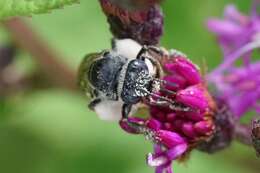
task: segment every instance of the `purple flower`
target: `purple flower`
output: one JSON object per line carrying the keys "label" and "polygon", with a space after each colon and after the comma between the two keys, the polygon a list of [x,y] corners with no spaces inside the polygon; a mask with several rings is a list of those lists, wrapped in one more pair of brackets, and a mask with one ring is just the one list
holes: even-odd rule
{"label": "purple flower", "polygon": [[[260,16],[256,13],[256,8],[258,4],[256,0],[253,6],[253,8],[250,16],[243,15],[232,5],[228,6],[225,11],[225,20],[213,19],[208,20],[208,26],[209,30],[216,34],[222,48],[224,56],[223,63],[208,75],[208,82],[212,83],[216,88],[216,95],[220,100],[224,100],[233,114],[238,117],[245,115],[245,113],[252,109],[259,113],[260,87],[260,61],[255,62],[251,61],[251,55],[254,50],[260,47]],[[236,61],[241,58],[244,60],[242,65],[240,66],[235,65]]]}
{"label": "purple flower", "polygon": [[[200,143],[209,139],[212,135],[214,131],[213,115],[214,115],[215,104],[207,90],[207,89],[202,80],[202,78],[197,67],[183,55],[171,55],[170,57],[164,65],[164,69],[166,74],[162,79],[166,81],[165,88],[172,91],[172,95],[162,92],[156,93],[162,96],[174,100],[178,105],[182,105],[189,108],[188,111],[184,108],[177,109],[169,107],[161,107],[157,105],[148,105],[150,112],[150,117],[147,119],[142,119],[133,117],[129,118],[128,122],[122,120],[120,123],[121,127],[126,131],[135,134],[143,133],[147,139],[151,140],[155,143],[154,148],[154,153],[147,156],[147,162],[149,166],[155,167],[157,173],[172,173],[171,165],[174,160],[182,159],[186,157],[192,149],[196,148]],[[140,125],[139,129],[127,123],[130,122],[135,123]],[[174,83],[176,85],[169,85],[169,83]]]}
{"label": "purple flower", "polygon": [[233,114],[238,117],[245,115],[245,113],[249,111],[253,108],[257,112],[259,111],[260,89],[260,62],[256,62],[258,63],[253,63],[248,66],[244,67],[238,67],[231,70],[227,70],[224,74],[217,75],[214,80],[211,80],[212,83],[214,83],[217,89],[217,95],[219,99],[225,100]]}
{"label": "purple flower", "polygon": [[252,11],[251,16],[246,16],[238,11],[234,5],[228,5],[225,10],[224,15],[224,19],[219,19],[213,18],[208,20],[207,24],[208,28],[211,32],[215,33],[222,49],[225,57],[229,55],[231,53],[235,51],[249,43],[258,39],[259,38],[260,24],[260,19],[258,15],[256,15],[255,7],[258,3],[255,3]]}

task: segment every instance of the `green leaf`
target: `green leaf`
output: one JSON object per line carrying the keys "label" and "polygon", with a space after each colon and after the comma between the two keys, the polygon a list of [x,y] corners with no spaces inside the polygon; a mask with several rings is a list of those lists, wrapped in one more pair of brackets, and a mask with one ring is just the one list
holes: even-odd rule
{"label": "green leaf", "polygon": [[43,13],[47,13],[54,9],[60,8],[66,5],[71,5],[71,4],[79,2],[79,0],[0,0],[0,19],[1,19],[13,16],[30,16],[34,14]]}

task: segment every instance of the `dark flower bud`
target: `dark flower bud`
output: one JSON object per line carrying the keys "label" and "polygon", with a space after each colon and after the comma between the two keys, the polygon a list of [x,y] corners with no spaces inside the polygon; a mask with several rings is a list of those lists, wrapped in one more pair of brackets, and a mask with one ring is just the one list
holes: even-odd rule
{"label": "dark flower bud", "polygon": [[230,112],[227,106],[224,105],[223,102],[218,102],[218,108],[216,111],[216,113],[213,119],[213,122],[215,126],[215,130],[213,135],[211,139],[207,141],[203,141],[203,142],[199,144],[197,148],[202,151],[209,153],[214,153],[218,151],[226,148],[229,147],[233,139],[234,129],[235,121],[233,116]]}
{"label": "dark flower bud", "polygon": [[107,16],[108,21],[110,25],[110,29],[115,38],[123,39],[124,38],[131,38],[136,41],[143,45],[154,45],[158,44],[163,32],[163,15],[160,7],[155,4],[151,6],[147,9],[141,10],[136,10],[130,11],[114,4],[107,0],[100,0],[100,3],[104,12]]}
{"label": "dark flower bud", "polygon": [[128,10],[137,10],[146,9],[155,4],[156,3],[158,3],[162,1],[163,0],[109,0],[111,3],[115,4],[120,7]]}

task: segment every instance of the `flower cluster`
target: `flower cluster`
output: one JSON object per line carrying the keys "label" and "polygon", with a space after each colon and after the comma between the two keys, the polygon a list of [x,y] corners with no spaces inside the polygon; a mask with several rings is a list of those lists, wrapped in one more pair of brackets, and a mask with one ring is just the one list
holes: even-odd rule
{"label": "flower cluster", "polygon": [[[217,97],[225,101],[234,115],[240,117],[253,108],[256,112],[260,113],[260,107],[259,103],[260,97],[260,61],[252,62],[251,57],[253,50],[260,47],[260,17],[257,13],[256,10],[258,3],[254,3],[253,9],[250,16],[246,16],[242,14],[232,5],[228,6],[225,11],[225,20],[215,19],[210,19],[208,22],[208,26],[209,30],[215,33],[223,50],[224,58],[223,62],[221,65],[208,75],[208,81],[214,84],[217,90],[216,93]],[[240,67],[236,65],[236,62],[239,58],[243,58],[243,63]]]}
{"label": "flower cluster", "polygon": [[[251,16],[247,16],[239,12],[235,6],[233,5],[229,5],[225,8],[224,15],[224,19],[220,19],[212,18],[208,20],[207,24],[208,28],[211,32],[215,33],[222,48],[225,57],[249,43],[252,42],[259,40],[260,23],[260,19],[258,15],[257,16],[256,7],[257,3],[255,3],[252,11]],[[244,56],[245,60],[250,57],[250,55],[246,55]]]}
{"label": "flower cluster", "polygon": [[[131,117],[120,121],[120,127],[127,132],[133,134],[143,134],[146,138],[154,143],[154,152],[147,155],[147,164],[155,168],[157,173],[172,173],[171,165],[174,160],[183,160],[195,148],[209,153],[213,153],[228,146],[235,137],[237,128],[237,120],[244,115],[250,110],[254,110],[260,115],[260,61],[252,61],[252,52],[260,47],[260,16],[257,12],[259,1],[255,0],[250,16],[240,13],[234,5],[227,6],[224,13],[224,19],[210,18],[207,23],[208,29],[216,35],[223,52],[223,62],[214,70],[206,76],[206,83],[203,79],[198,69],[185,55],[174,52],[169,52],[168,57],[161,62],[165,75],[160,80],[164,81],[164,90],[156,91],[155,95],[160,96],[154,98],[154,103],[145,103],[149,111],[148,118]],[[131,10],[124,8],[118,4],[113,4],[114,0],[100,0],[104,13],[107,15],[113,35],[117,38],[131,38],[143,45],[154,45],[158,44],[163,30],[163,15],[156,1],[149,1],[153,3],[146,9]],[[251,145],[251,135],[253,140],[253,144],[258,153],[260,153],[259,121],[254,121],[252,133],[246,137]],[[210,94],[207,88],[207,83],[215,86],[216,90]],[[160,103],[160,98],[171,101],[171,104],[166,106]],[[236,60],[243,59],[242,65],[238,66]],[[214,94],[214,99],[210,96]]]}
{"label": "flower cluster", "polygon": [[194,148],[203,141],[207,140],[213,135],[215,127],[214,124],[213,119],[215,108],[215,104],[202,80],[202,78],[196,66],[182,54],[172,54],[170,58],[164,64],[164,69],[166,73],[162,80],[166,81],[165,88],[168,90],[172,91],[172,94],[161,92],[157,94],[175,101],[176,105],[166,107],[162,107],[157,105],[149,105],[150,115],[149,119],[130,118],[130,122],[142,124],[147,128],[143,130],[138,131],[126,122],[121,122],[121,127],[131,133],[144,133],[146,137],[155,142],[155,150],[154,154],[148,154],[147,161],[148,165],[156,167],[156,173],[161,173],[165,170],[167,173],[171,173],[171,164],[173,160],[182,159]]}

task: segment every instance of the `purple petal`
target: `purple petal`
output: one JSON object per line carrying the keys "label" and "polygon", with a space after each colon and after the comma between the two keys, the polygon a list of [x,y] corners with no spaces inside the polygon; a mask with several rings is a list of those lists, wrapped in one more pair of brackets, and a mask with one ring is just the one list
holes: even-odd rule
{"label": "purple petal", "polygon": [[197,85],[189,87],[184,90],[179,91],[176,96],[176,100],[179,102],[184,104],[185,105],[191,106],[191,107],[199,109],[203,112],[208,108],[208,102],[205,96],[204,95],[204,90],[201,85]]}
{"label": "purple petal", "polygon": [[173,173],[171,166],[168,166],[166,169],[166,173]]}
{"label": "purple petal", "polygon": [[172,72],[175,77],[175,73],[179,74],[181,76],[186,79],[189,84],[192,85],[197,84],[201,82],[201,77],[199,72],[197,68],[191,61],[186,58],[175,58],[173,61],[173,62],[165,64],[165,69],[168,71]]}
{"label": "purple petal", "polygon": [[147,164],[152,167],[161,167],[161,166],[166,164],[170,161],[166,158],[168,157],[162,156],[164,155],[157,157],[152,154],[150,152],[147,156]]}
{"label": "purple petal", "polygon": [[155,154],[159,155],[162,154],[163,150],[162,151],[161,145],[155,144],[154,143],[154,148]]}
{"label": "purple petal", "polygon": [[182,127],[182,132],[187,136],[191,138],[195,138],[197,135],[193,127],[193,124],[191,123],[184,123]]}
{"label": "purple petal", "polygon": [[157,167],[155,172],[158,173],[163,173],[164,169],[163,167]]}
{"label": "purple petal", "polygon": [[237,116],[240,117],[245,113],[251,108],[252,108],[259,98],[260,97],[260,93],[253,91],[254,92],[246,93],[240,96],[234,97],[230,100],[229,104],[233,113]]}
{"label": "purple petal", "polygon": [[251,13],[251,15],[253,18],[257,18],[259,16],[258,13],[257,8],[260,4],[259,0],[254,0],[253,3]]}
{"label": "purple petal", "polygon": [[236,36],[240,35],[243,31],[243,28],[235,23],[230,22],[230,21],[215,19],[209,19],[207,23],[207,26],[210,31],[215,33],[216,34],[223,36],[233,37]]}
{"label": "purple petal", "polygon": [[177,145],[176,147],[169,149],[166,153],[166,154],[170,161],[171,160],[175,160],[182,155],[187,151],[188,147],[187,143],[182,143],[184,144]]}
{"label": "purple petal", "polygon": [[176,119],[177,116],[176,113],[171,113],[167,114],[167,121],[171,123],[172,122]]}
{"label": "purple petal", "polygon": [[160,129],[162,125],[159,121],[153,118],[152,118],[148,120],[147,119],[146,126],[149,127],[151,129],[155,130],[156,131]]}
{"label": "purple petal", "polygon": [[152,116],[153,117],[160,121],[161,122],[165,122],[166,121],[166,117],[164,112],[161,111],[161,108],[156,107],[152,107],[150,110],[150,113]]}
{"label": "purple petal", "polygon": [[186,118],[193,121],[199,121],[203,120],[204,116],[204,114],[197,112],[192,111],[190,112],[183,112],[182,115]]}
{"label": "purple petal", "polygon": [[201,122],[197,122],[194,126],[194,129],[196,132],[201,134],[204,135],[209,134],[207,133],[212,132],[212,124],[208,124],[210,123],[206,121],[199,121]]}
{"label": "purple petal", "polygon": [[231,4],[231,5],[226,6],[224,13],[225,20],[226,19],[230,21],[234,21],[233,22],[241,24],[241,25],[247,23],[248,21],[248,17],[244,16],[243,14],[238,11],[235,5]]}
{"label": "purple petal", "polygon": [[183,138],[177,133],[169,131],[163,130],[159,130],[157,134],[158,138],[159,138],[161,143],[165,145],[166,147],[171,148],[175,147],[177,145],[184,143],[186,143],[184,139],[185,138]]}
{"label": "purple petal", "polygon": [[255,108],[257,113],[260,114],[260,105],[256,105]]}

